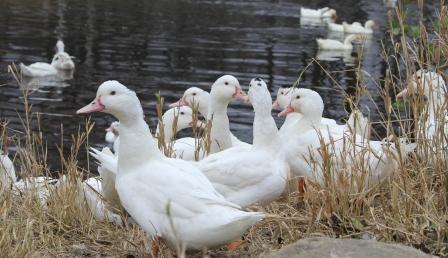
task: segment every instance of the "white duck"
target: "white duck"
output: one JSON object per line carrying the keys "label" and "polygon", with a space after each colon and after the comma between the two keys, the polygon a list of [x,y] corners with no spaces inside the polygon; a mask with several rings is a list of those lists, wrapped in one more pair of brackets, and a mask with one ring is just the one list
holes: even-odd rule
{"label": "white duck", "polygon": [[12,192],[14,196],[20,197],[24,195],[30,194],[34,194],[39,201],[42,207],[46,207],[49,196],[50,198],[51,191],[54,187],[58,180],[50,177],[40,176],[36,177],[30,177],[24,178],[18,181],[13,184]]}
{"label": "white duck", "polygon": [[123,206],[136,222],[152,237],[161,236],[173,247],[183,247],[187,249],[198,249],[209,248],[222,245],[238,238],[252,225],[264,217],[263,213],[242,211],[239,206],[228,201],[215,190],[207,178],[196,168],[188,162],[178,159],[167,158],[159,150],[156,142],[151,135],[149,128],[143,118],[143,111],[140,102],[135,93],[116,81],[106,81],[98,88],[97,95],[93,102],[81,109],[77,113],[105,112],[113,115],[120,120],[120,154],[118,158],[118,174],[116,180],[116,188]]}
{"label": "white duck", "polygon": [[422,94],[426,99],[426,104],[420,116],[420,124],[417,133],[417,139],[421,138],[430,140],[434,138],[439,128],[443,128],[445,135],[448,134],[448,114],[446,108],[446,94],[448,91],[443,77],[437,73],[423,70],[419,70],[411,76],[406,89],[397,94],[397,98],[409,96],[416,94]]}
{"label": "white duck", "polygon": [[315,10],[316,9],[302,8],[304,7],[300,8],[300,13],[301,17],[318,18],[331,18],[335,19],[336,17],[336,10],[326,7]]}
{"label": "white duck", "polygon": [[4,189],[12,184],[17,181],[17,177],[14,166],[12,161],[7,154],[0,150],[0,191],[1,193]]}
{"label": "white duck", "polygon": [[[171,147],[172,150],[171,157],[180,159],[193,161],[196,160],[196,155],[198,160],[202,159],[205,155],[204,151],[197,150],[196,146],[199,140],[192,137],[186,137],[175,140],[176,133],[182,130],[193,126],[193,113],[192,109],[188,106],[180,106],[182,107],[177,107],[167,110],[162,117],[164,128],[164,142]],[[203,125],[202,121],[198,120],[196,127],[202,127]],[[159,124],[156,130],[156,134],[159,134]]]}
{"label": "white duck", "polygon": [[[346,124],[338,125],[334,119],[331,119],[322,117],[320,125],[327,127],[329,131],[339,136],[342,133],[354,133],[361,136],[367,140],[370,136],[370,126],[368,118],[364,116],[360,111],[354,110],[350,115],[348,120]],[[291,100],[291,95],[297,88],[289,87],[291,88],[279,88],[276,99],[273,106],[282,110],[286,109],[289,104]],[[291,112],[286,115],[286,118],[280,130],[280,134],[289,134],[294,133],[294,124],[302,118],[302,114],[297,112]]]}
{"label": "white duck", "polygon": [[17,181],[17,176],[15,170],[14,165],[11,159],[5,154],[0,150],[0,193],[8,187],[12,186],[11,191],[13,195],[20,198],[24,195],[33,193],[39,201],[42,207],[47,207],[47,201],[50,195],[52,189],[58,180],[50,177],[41,176],[35,177],[27,177]]}
{"label": "white duck", "polygon": [[100,193],[105,200],[110,204],[115,207],[120,207],[120,202],[118,194],[116,191],[115,186],[117,171],[117,156],[112,153],[108,147],[104,147],[101,152],[93,148],[90,148],[90,154],[98,161],[99,165],[97,170],[102,180],[101,190]]}
{"label": "white duck", "polygon": [[[288,87],[290,88],[279,88],[276,99],[273,104],[273,106],[282,110],[286,108],[291,101],[291,94],[299,88]],[[280,134],[290,133],[288,128],[289,128],[302,118],[302,114],[296,112],[292,112],[287,114],[286,118],[280,130]],[[336,128],[333,130],[337,130],[338,133],[346,127],[343,125],[338,125],[334,119],[322,118],[321,123],[322,126],[327,126],[331,128]]]}
{"label": "white duck", "polygon": [[[405,160],[407,154],[415,148],[415,144],[400,144],[398,151],[394,144],[390,145],[377,141],[368,141],[360,137],[354,137],[343,135],[330,135],[325,127],[323,129],[320,123],[324,106],[322,99],[317,92],[307,89],[300,88],[292,93],[290,105],[279,114],[286,115],[291,112],[302,112],[303,118],[295,124],[296,132],[301,132],[293,135],[282,136],[283,148],[292,172],[297,176],[314,177],[320,184],[324,184],[325,172],[324,162],[320,154],[323,141],[329,152],[328,156],[331,160],[332,168],[336,171],[346,171],[351,175],[354,165],[363,166],[368,173],[364,178],[365,185],[375,184],[390,175],[396,170],[398,162],[396,156],[401,155],[402,160]],[[315,162],[310,162],[311,158]]]}
{"label": "white duck", "polygon": [[360,37],[356,35],[348,35],[347,37],[346,35],[344,42],[340,42],[339,40],[329,39],[319,39],[321,38],[316,39],[318,46],[319,49],[326,50],[338,50],[342,51],[351,50],[353,49],[353,45],[352,43],[353,41],[358,39]]}
{"label": "white duck", "polygon": [[20,65],[21,70],[23,75],[27,77],[40,77],[47,76],[58,75],[58,70],[73,70],[75,66],[71,56],[67,54],[64,50],[64,44],[60,39],[56,45],[57,50],[52,60],[51,64],[41,62],[37,62],[27,66],[22,63]]}
{"label": "white duck", "polygon": [[[242,91],[238,81],[234,76],[228,75],[224,75],[216,80],[214,84],[212,85],[210,94],[207,101],[207,93],[202,90],[198,91],[197,88],[191,88],[185,92],[183,97],[176,103],[171,105],[188,105],[193,108],[194,104],[198,106],[198,111],[207,118],[207,120],[212,122],[210,137],[212,142],[210,153],[214,153],[228,148],[233,146],[250,147],[251,145],[237,139],[231,132],[229,126],[229,119],[227,115],[227,106],[233,98],[246,101],[247,97]],[[201,102],[208,102],[208,108],[205,110],[205,104],[201,104]]]}
{"label": "white duck", "polygon": [[[117,225],[123,225],[122,220],[120,215],[116,213],[113,207],[110,203],[105,202],[106,198],[104,188],[104,180],[95,177],[91,177],[82,182],[78,184],[78,196],[80,204],[83,205],[83,201],[84,201],[94,218],[99,221],[107,221],[113,223]],[[116,188],[113,186],[114,190]]]}
{"label": "white duck", "polygon": [[364,26],[362,26],[362,24],[358,22],[353,22],[355,23],[349,24],[347,23],[343,24],[344,30],[345,33],[356,34],[373,34],[373,27],[375,26],[375,22],[373,20],[369,20],[367,21],[366,21]]}
{"label": "white duck", "polygon": [[271,115],[272,101],[265,82],[259,78],[255,78],[250,82],[249,97],[254,108],[255,114],[253,129],[254,143],[252,148],[240,147],[233,147],[217,153],[212,154],[195,164],[208,178],[212,183],[216,190],[224,196],[229,201],[245,207],[255,204],[264,205],[276,200],[283,192],[285,188],[289,172],[289,168],[284,158],[279,153],[280,145],[277,127],[274,120]]}
{"label": "white duck", "polygon": [[[88,213],[92,214],[93,218],[98,221],[107,221],[113,223],[117,225],[123,225],[121,216],[116,213],[118,210],[105,201],[103,194],[104,181],[96,177],[92,177],[80,182],[79,178],[76,178],[75,182],[77,189],[76,193],[78,194],[74,200],[79,207],[86,210]],[[69,183],[68,179],[66,175],[62,175],[58,180],[55,180],[55,184],[51,187],[58,190],[65,187],[69,187]]]}
{"label": "white duck", "polygon": [[37,193],[37,196],[42,205],[45,206],[49,193],[48,189],[46,188],[46,184],[51,182],[52,179],[47,177],[31,177],[23,179],[18,181],[14,165],[12,161],[5,152],[4,154],[0,149],[0,192],[12,186],[12,191],[13,195],[19,197],[26,192],[33,190]]}

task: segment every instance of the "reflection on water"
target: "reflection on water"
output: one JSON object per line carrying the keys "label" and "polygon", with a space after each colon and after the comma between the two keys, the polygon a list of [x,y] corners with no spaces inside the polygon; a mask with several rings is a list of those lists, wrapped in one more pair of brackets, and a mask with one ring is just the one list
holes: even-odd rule
{"label": "reflection on water", "polygon": [[22,77],[19,86],[21,90],[26,90],[31,91],[36,90],[42,87],[66,87],[70,86],[70,83],[66,82],[65,81],[73,79],[74,74],[74,70],[58,70],[58,74],[53,76],[35,77]]}
{"label": "reflection on water", "polygon": [[352,51],[350,50],[341,50],[337,51],[333,50],[318,50],[317,54],[316,55],[316,60],[321,61],[338,61],[342,59],[342,60],[346,66],[354,66],[355,64],[355,57],[352,56]]}
{"label": "reflection on water", "polygon": [[[40,113],[41,128],[49,148],[49,158],[54,166],[58,167],[56,144],[61,145],[61,132],[64,132],[64,151],[69,150],[71,140],[70,135],[83,127],[86,117],[75,116],[75,111],[89,102],[95,94],[98,85],[106,79],[117,79],[137,92],[141,100],[150,126],[155,129],[155,94],[159,91],[168,103],[178,99],[186,88],[195,86],[207,89],[216,78],[224,74],[231,74],[237,77],[245,90],[252,77],[261,77],[266,80],[272,93],[282,86],[289,86],[297,79],[298,73],[310,63],[317,53],[315,38],[327,36],[326,26],[308,27],[299,16],[300,6],[315,7],[329,3],[330,7],[337,9],[340,18],[349,22],[371,19],[375,20],[379,28],[375,33],[370,47],[365,50],[362,66],[374,78],[382,78],[386,68],[380,56],[381,45],[379,41],[385,37],[386,8],[381,2],[366,0],[346,0],[331,4],[327,1],[314,2],[303,0],[270,1],[254,0],[245,1],[191,0],[120,1],[116,0],[96,1],[61,0],[0,0],[0,71],[0,80],[8,84],[0,88],[0,117],[10,119],[10,128],[21,130],[21,123],[17,113],[24,114],[20,89],[7,73],[7,66],[12,62],[28,64],[34,62],[49,62],[53,56],[55,43],[59,37],[64,40],[67,52],[75,56],[76,69],[72,79],[63,80],[59,77],[34,79],[24,82],[23,87],[33,89],[30,98],[34,112]],[[326,105],[325,116],[341,121],[347,117],[344,107],[344,92],[334,84],[338,84],[350,94],[354,93],[356,75],[344,61],[348,56],[336,60],[322,61],[320,65],[312,64],[303,75],[299,86],[316,89],[322,96]],[[229,108],[231,130],[243,140],[251,141],[253,113],[251,107],[238,103],[232,103]],[[98,147],[104,144],[104,130],[113,119],[110,115],[93,115],[96,125],[90,139],[91,144]],[[381,103],[373,82],[367,82],[376,103]],[[372,118],[377,120],[375,105],[366,100],[361,104],[373,111]],[[322,67],[333,74],[334,80],[328,77]],[[84,165],[86,157],[80,157]]]}

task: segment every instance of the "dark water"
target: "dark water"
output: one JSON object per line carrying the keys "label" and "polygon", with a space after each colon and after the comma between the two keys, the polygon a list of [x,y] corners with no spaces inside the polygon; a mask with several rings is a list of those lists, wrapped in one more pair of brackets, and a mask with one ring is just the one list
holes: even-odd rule
{"label": "dark water", "polygon": [[[40,113],[41,128],[49,150],[49,159],[54,168],[58,167],[56,144],[61,144],[61,125],[64,132],[64,151],[68,152],[71,142],[71,135],[84,125],[86,118],[75,115],[75,111],[92,100],[99,84],[105,80],[116,79],[136,91],[140,97],[150,126],[155,128],[155,93],[159,91],[168,103],[177,100],[188,87],[197,86],[206,89],[222,74],[231,74],[237,77],[245,90],[252,77],[261,77],[267,81],[271,91],[276,93],[280,86],[289,86],[296,80],[298,75],[317,54],[316,37],[326,37],[327,32],[324,27],[308,27],[300,23],[299,10],[301,6],[320,7],[328,5],[337,9],[340,20],[363,22],[368,19],[376,20],[378,27],[365,52],[361,67],[378,81],[384,76],[386,66],[380,54],[381,48],[380,40],[385,40],[386,16],[387,9],[381,1],[361,0],[327,1],[263,1],[259,0],[243,1],[176,1],[172,0],[146,1],[133,0],[123,1],[113,0],[99,1],[77,0],[0,0],[0,84],[6,84],[0,88],[0,118],[10,120],[9,128],[23,131],[18,115],[24,112],[20,89],[7,72],[7,66],[13,62],[27,64],[38,61],[49,62],[54,54],[54,46],[57,39],[62,38],[66,45],[66,51],[76,57],[76,68],[73,79],[62,82],[42,82],[33,88],[30,98],[34,113]],[[342,122],[347,116],[344,107],[344,90],[351,95],[355,92],[355,73],[347,71],[353,67],[340,58],[335,61],[324,61],[320,64],[332,74],[335,82],[327,76],[319,65],[313,64],[305,71],[300,86],[312,88],[321,94],[326,105],[325,116]],[[251,141],[253,112],[250,107],[235,102],[230,105],[229,110],[232,131],[243,140]],[[97,114],[92,117],[96,124],[90,139],[91,144],[98,147],[104,145],[104,130],[113,119],[109,115]],[[378,119],[376,104],[366,99],[360,104],[366,114],[368,109],[373,120]],[[367,80],[374,101],[381,107],[381,101],[375,84]],[[85,155],[81,155],[81,165],[85,166]],[[37,131],[37,123],[32,127]]]}

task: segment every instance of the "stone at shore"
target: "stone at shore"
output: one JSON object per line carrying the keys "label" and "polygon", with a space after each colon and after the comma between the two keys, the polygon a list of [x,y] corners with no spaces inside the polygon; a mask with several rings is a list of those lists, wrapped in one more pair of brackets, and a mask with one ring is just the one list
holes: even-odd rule
{"label": "stone at shore", "polygon": [[329,258],[407,258],[411,257],[416,258],[429,258],[436,257],[424,253],[414,248],[396,244],[390,244],[379,242],[372,240],[346,239],[318,238],[310,238],[300,240],[292,244],[285,246],[279,250],[269,253],[265,253],[260,256],[263,258]]}

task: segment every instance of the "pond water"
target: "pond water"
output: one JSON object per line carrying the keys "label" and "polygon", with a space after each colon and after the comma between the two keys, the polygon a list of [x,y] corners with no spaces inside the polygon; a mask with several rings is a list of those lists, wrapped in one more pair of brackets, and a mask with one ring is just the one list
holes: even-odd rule
{"label": "pond water", "polygon": [[[156,127],[155,94],[159,91],[168,103],[177,100],[188,87],[197,86],[208,90],[211,84],[222,74],[231,74],[237,77],[245,90],[252,77],[262,77],[268,84],[271,92],[276,93],[279,87],[291,86],[301,72],[317,54],[316,38],[328,36],[325,27],[307,26],[300,18],[299,11],[301,6],[316,7],[330,6],[337,9],[339,20],[365,22],[368,18],[376,21],[377,29],[364,54],[362,66],[374,79],[382,79],[387,68],[381,56],[381,40],[386,39],[386,14],[388,10],[381,1],[363,0],[319,1],[293,0],[249,1],[187,0],[183,1],[165,0],[142,1],[138,0],[119,1],[115,0],[96,1],[80,0],[2,0],[0,4],[0,95],[0,118],[10,120],[9,128],[23,131],[18,114],[23,114],[24,109],[21,89],[7,72],[7,66],[14,62],[27,64],[39,61],[49,62],[54,54],[54,46],[58,37],[64,40],[67,52],[76,57],[76,68],[73,78],[62,82],[48,81],[34,82],[29,98],[33,106],[32,112],[40,114],[41,129],[49,151],[48,158],[54,169],[58,168],[59,160],[56,145],[61,145],[61,132],[63,132],[64,151],[69,151],[72,134],[85,124],[86,117],[75,115],[75,111],[92,100],[99,84],[105,80],[116,79],[136,91],[141,100],[151,129]],[[317,90],[322,96],[325,104],[325,116],[341,122],[348,117],[344,105],[344,93],[353,94],[356,88],[352,64],[342,57],[334,60],[311,64],[304,73],[299,86]],[[232,101],[228,111],[233,133],[245,141],[251,142],[253,114],[251,107]],[[96,125],[88,141],[95,147],[104,146],[104,130],[114,118],[104,114],[96,114],[91,117]],[[360,105],[365,114],[369,110],[373,121],[378,119],[376,104],[365,98]],[[367,81],[373,100],[381,107],[382,102],[374,83]],[[80,155],[80,165],[86,167],[86,155]],[[329,78],[322,67],[331,72],[333,79]],[[415,4],[410,3],[407,7],[416,9]],[[31,128],[38,130],[36,122]]]}

